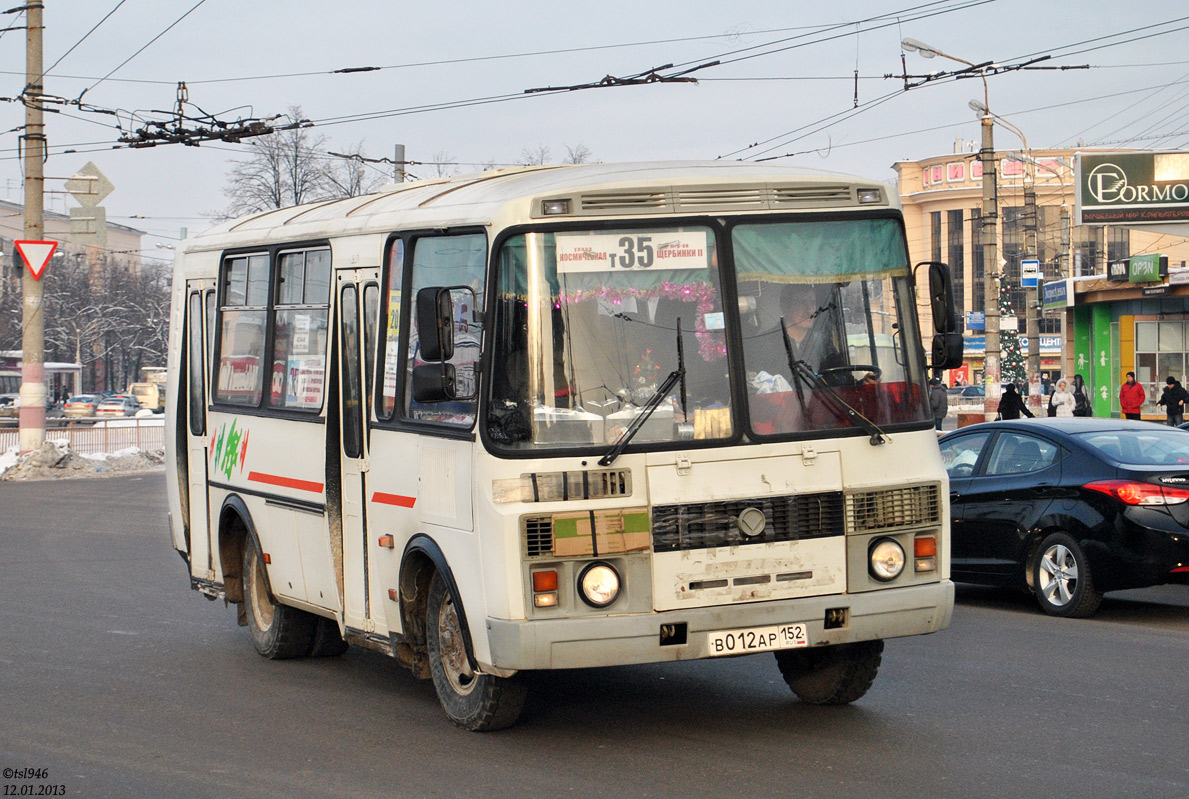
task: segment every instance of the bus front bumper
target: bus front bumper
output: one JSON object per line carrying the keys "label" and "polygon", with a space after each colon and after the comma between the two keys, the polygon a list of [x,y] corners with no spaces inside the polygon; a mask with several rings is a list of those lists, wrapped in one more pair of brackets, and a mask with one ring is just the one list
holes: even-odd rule
{"label": "bus front bumper", "polygon": [[[583,668],[709,658],[708,633],[798,623],[806,626],[810,647],[931,633],[948,627],[953,612],[954,584],[947,580],[937,583],[857,593],[628,615],[520,621],[485,619],[492,664],[496,671]],[[683,625],[685,629],[684,643],[661,645],[661,625]],[[846,608],[845,625],[826,629],[826,611]]]}

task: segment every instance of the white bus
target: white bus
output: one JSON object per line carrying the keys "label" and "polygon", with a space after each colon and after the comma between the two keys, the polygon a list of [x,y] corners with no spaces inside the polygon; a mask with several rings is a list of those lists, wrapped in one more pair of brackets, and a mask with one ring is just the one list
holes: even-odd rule
{"label": "white bus", "polygon": [[[258,653],[269,658],[334,655],[354,644],[387,653],[434,684],[448,718],[468,730],[498,729],[516,721],[526,697],[522,672],[772,652],[789,687],[804,701],[839,705],[863,696],[877,673],[885,638],[935,632],[949,624],[954,594],[948,575],[948,493],[927,398],[926,368],[902,217],[885,185],[873,181],[749,163],[654,163],[531,167],[397,185],[373,195],[277,210],[230,222],[182,243],[174,271],[167,409],[169,528],[195,590],[235,605]],[[933,365],[954,360],[948,271],[932,263]],[[809,298],[801,319],[790,310],[795,295]]]}

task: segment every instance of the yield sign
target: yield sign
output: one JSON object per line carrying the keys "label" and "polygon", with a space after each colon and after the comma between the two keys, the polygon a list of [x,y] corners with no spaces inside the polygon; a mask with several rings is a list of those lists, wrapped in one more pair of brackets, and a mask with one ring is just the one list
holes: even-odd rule
{"label": "yield sign", "polygon": [[52,241],[15,241],[15,246],[26,263],[29,270],[34,279],[39,280],[45,268],[59,243]]}

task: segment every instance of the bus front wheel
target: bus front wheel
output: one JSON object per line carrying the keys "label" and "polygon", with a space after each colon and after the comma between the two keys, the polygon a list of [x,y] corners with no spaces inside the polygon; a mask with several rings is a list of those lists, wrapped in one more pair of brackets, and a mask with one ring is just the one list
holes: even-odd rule
{"label": "bus front wheel", "polygon": [[871,686],[880,666],[884,644],[882,639],[810,649],[782,650],[774,652],[778,666],[786,682],[800,700],[808,704],[831,705],[847,704],[861,698]]}
{"label": "bus front wheel", "polygon": [[254,647],[261,656],[271,659],[282,659],[304,657],[310,653],[317,625],[317,617],[298,609],[279,604],[274,601],[269,590],[263,559],[259,546],[253,538],[244,547],[243,569],[245,614]]}
{"label": "bus front wheel", "polygon": [[431,674],[441,705],[452,722],[470,731],[487,731],[505,728],[515,723],[521,713],[526,697],[525,685],[517,677],[503,678],[476,672],[467,653],[461,624],[454,598],[439,573],[431,581],[427,604],[426,632]]}

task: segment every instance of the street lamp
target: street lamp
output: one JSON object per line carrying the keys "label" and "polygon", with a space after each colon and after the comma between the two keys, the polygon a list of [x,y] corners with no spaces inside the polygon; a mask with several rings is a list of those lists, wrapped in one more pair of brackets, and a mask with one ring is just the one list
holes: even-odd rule
{"label": "street lamp", "polygon": [[[982,117],[989,115],[1020,138],[1024,149],[1023,158],[1014,159],[1024,162],[1025,250],[1023,259],[1038,259],[1037,233],[1038,217],[1035,189],[1035,175],[1036,161],[1032,156],[1026,137],[1022,130],[1005,118],[990,111],[985,104],[973,99],[968,106]],[[1026,307],[1028,355],[1026,365],[1029,381],[1037,381],[1035,385],[1030,385],[1027,402],[1035,414],[1041,406],[1039,378],[1040,373],[1039,338],[1040,315],[1039,292],[1039,274],[1036,286],[1025,289]]]}
{"label": "street lamp", "polygon": [[989,92],[985,72],[986,64],[980,65],[949,54],[915,39],[904,38],[901,45],[904,50],[917,53],[926,58],[938,56],[966,65],[981,77],[984,87],[984,102],[981,107],[982,141],[979,157],[982,164],[982,211],[980,219],[984,270],[984,300],[985,338],[984,373],[985,399],[984,412],[986,421],[993,421],[997,413],[1001,391],[1000,376],[1000,350],[998,296],[995,275],[998,258],[997,235],[997,190],[996,167],[993,140],[993,117],[989,110]]}

